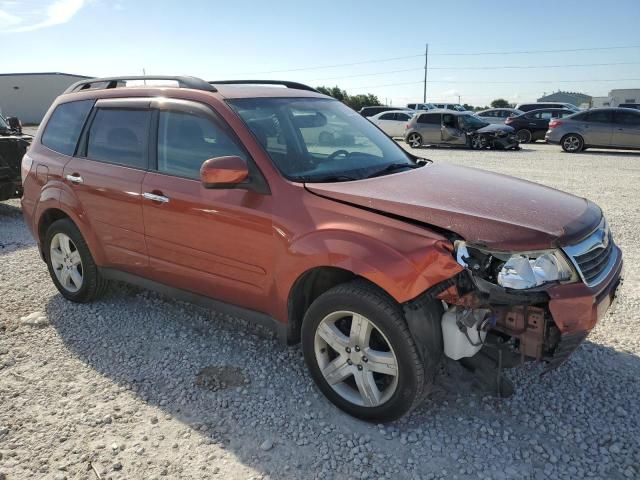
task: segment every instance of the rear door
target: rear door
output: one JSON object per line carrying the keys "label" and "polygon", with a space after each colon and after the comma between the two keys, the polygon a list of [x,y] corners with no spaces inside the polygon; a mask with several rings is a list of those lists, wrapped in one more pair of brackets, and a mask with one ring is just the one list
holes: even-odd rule
{"label": "rear door", "polygon": [[411,114],[399,112],[395,114],[394,121],[393,132],[393,136],[398,137],[403,136],[406,128],[407,123],[411,120],[412,116]]}
{"label": "rear door", "polygon": [[439,113],[424,113],[419,115],[416,124],[417,129],[423,138],[423,143],[428,144],[436,144],[441,142],[441,119],[442,115]]}
{"label": "rear door", "polygon": [[72,158],[64,167],[64,177],[74,191],[84,213],[102,246],[108,266],[143,275],[149,265],[144,237],[144,227],[142,215],[141,186],[149,162],[149,134],[152,113],[147,99],[102,99],[97,101],[78,149],[78,156]]}
{"label": "rear door", "polygon": [[[202,163],[209,158],[233,155],[242,157],[252,166],[252,161],[226,123],[208,107],[192,101],[165,99],[153,104],[158,110],[156,153],[152,170],[144,178],[142,189],[145,232],[149,255],[151,278],[161,283],[260,311],[266,311],[268,300],[268,275],[276,256],[271,217],[272,195],[241,189],[205,189],[201,183],[199,173]],[[250,166],[251,175],[261,175],[255,168]]]}
{"label": "rear door", "polygon": [[613,126],[612,110],[594,110],[589,112],[583,122],[583,136],[586,145],[603,146],[610,146],[612,140],[614,125]]}
{"label": "rear door", "polygon": [[614,126],[611,144],[613,146],[619,147],[640,148],[640,113],[632,110],[614,111]]}

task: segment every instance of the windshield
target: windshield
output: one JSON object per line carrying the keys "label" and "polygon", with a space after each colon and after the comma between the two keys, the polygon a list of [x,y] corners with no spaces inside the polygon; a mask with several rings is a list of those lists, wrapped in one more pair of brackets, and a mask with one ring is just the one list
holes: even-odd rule
{"label": "windshield", "polygon": [[466,111],[464,107],[460,105],[453,105],[453,110],[458,111]]}
{"label": "windshield", "polygon": [[9,128],[9,127],[4,118],[0,114],[0,129],[8,130]]}
{"label": "windshield", "polygon": [[267,152],[278,169],[288,178],[295,181],[313,182],[357,180],[375,175],[380,172],[391,173],[396,169],[411,168],[417,166],[404,150],[366,119],[338,101],[320,98],[252,98],[231,100],[229,104],[238,113]]}
{"label": "windshield", "polygon": [[457,118],[459,118],[459,122],[463,127],[468,128],[480,128],[488,125],[487,122],[474,115],[461,115]]}

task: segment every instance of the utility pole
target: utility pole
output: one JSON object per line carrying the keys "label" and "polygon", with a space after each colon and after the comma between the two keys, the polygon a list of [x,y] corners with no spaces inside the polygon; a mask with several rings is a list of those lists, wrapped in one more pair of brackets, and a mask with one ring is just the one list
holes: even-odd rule
{"label": "utility pole", "polygon": [[458,95],[458,104],[461,104],[461,95]]}
{"label": "utility pole", "polygon": [[424,76],[424,80],[423,99],[423,103],[426,103],[427,93],[427,85],[428,63],[428,54],[429,46],[427,42],[425,50],[425,57]]}

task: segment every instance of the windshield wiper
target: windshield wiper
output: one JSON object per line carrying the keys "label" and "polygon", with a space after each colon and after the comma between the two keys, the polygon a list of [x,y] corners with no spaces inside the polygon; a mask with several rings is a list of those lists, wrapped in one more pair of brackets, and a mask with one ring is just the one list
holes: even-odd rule
{"label": "windshield wiper", "polygon": [[359,178],[349,176],[340,174],[329,174],[324,176],[301,176],[294,178],[298,181],[301,181],[307,183],[320,183],[333,182],[352,181],[359,180]]}
{"label": "windshield wiper", "polygon": [[396,163],[391,163],[382,169],[374,172],[371,174],[363,178],[372,178],[394,172],[394,171],[406,168],[413,169],[419,168],[426,165],[422,163],[418,164]]}

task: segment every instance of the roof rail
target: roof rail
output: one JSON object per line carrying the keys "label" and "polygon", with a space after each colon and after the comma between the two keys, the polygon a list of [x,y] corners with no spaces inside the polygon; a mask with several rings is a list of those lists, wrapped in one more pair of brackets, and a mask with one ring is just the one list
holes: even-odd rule
{"label": "roof rail", "polygon": [[94,84],[106,83],[105,89],[117,88],[123,86],[122,83],[128,81],[147,81],[168,80],[177,82],[179,88],[186,88],[216,92],[217,90],[213,85],[199,78],[190,76],[168,76],[155,75],[151,76],[136,76],[114,77],[93,78],[86,80],[82,80],[73,84],[66,89],[64,93],[70,93],[88,89],[91,89]]}
{"label": "roof rail", "polygon": [[223,80],[221,81],[210,81],[209,83],[214,85],[219,84],[234,85],[281,85],[287,88],[303,90],[321,93],[317,90],[307,85],[301,83],[290,81],[268,80]]}

